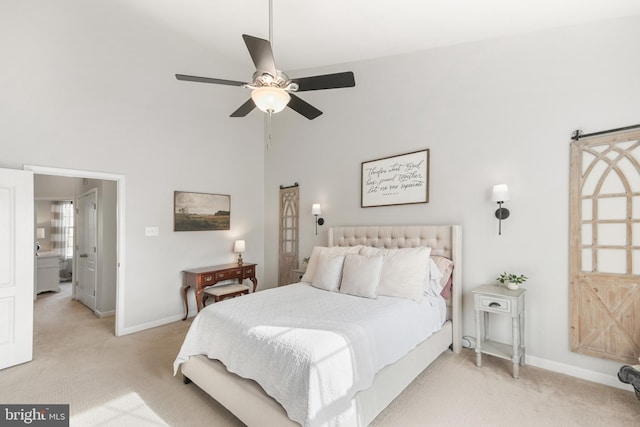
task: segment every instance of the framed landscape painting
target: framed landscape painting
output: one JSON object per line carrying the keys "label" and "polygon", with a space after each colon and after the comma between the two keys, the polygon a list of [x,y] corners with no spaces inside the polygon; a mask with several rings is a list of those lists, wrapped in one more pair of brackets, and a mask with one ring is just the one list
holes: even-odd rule
{"label": "framed landscape painting", "polygon": [[174,191],[174,231],[194,231],[217,230],[230,230],[230,195]]}
{"label": "framed landscape painting", "polygon": [[361,207],[369,207],[424,203],[428,203],[429,199],[429,149],[363,162],[361,166]]}

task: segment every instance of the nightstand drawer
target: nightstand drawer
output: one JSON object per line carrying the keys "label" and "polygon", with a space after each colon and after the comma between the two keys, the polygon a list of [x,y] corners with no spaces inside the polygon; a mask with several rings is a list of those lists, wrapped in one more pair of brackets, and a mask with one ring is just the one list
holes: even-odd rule
{"label": "nightstand drawer", "polygon": [[242,276],[242,269],[238,268],[240,269],[236,269],[219,272],[216,273],[216,279],[219,280],[224,280],[237,278],[241,278]]}
{"label": "nightstand drawer", "polygon": [[481,310],[499,313],[511,313],[511,300],[507,299],[503,299],[498,297],[493,296],[481,295],[477,295],[479,306],[483,309]]}
{"label": "nightstand drawer", "polygon": [[243,269],[243,273],[245,277],[249,276],[253,276],[254,274],[254,267],[246,267]]}
{"label": "nightstand drawer", "polygon": [[203,275],[201,279],[204,286],[209,286],[209,284],[215,283],[214,280],[214,273],[208,273],[204,275]]}

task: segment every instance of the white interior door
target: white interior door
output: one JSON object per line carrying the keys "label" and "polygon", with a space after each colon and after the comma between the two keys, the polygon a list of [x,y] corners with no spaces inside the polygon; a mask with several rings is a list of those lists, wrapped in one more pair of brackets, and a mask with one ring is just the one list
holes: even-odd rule
{"label": "white interior door", "polygon": [[76,286],[76,296],[78,300],[91,309],[95,311],[96,307],[97,265],[97,192],[92,190],[79,198],[76,203],[77,208],[75,229],[76,233],[76,271],[77,275]]}
{"label": "white interior door", "polygon": [[33,338],[34,261],[35,251],[34,230],[33,173],[28,171],[0,169],[0,369],[2,369],[32,360]]}

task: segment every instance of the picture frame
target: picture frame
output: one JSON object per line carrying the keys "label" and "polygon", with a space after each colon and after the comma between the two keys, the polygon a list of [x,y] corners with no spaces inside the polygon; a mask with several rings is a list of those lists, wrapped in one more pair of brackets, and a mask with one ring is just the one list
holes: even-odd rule
{"label": "picture frame", "polygon": [[174,191],[174,231],[197,231],[220,230],[230,230],[230,195],[179,191]]}
{"label": "picture frame", "polygon": [[429,167],[430,149],[416,151],[363,162],[361,166],[361,208],[397,205],[429,203]]}

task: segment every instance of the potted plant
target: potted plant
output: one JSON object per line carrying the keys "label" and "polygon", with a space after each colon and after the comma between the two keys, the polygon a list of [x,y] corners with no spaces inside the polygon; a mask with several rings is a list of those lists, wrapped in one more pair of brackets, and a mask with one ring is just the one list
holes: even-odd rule
{"label": "potted plant", "polygon": [[506,285],[507,288],[511,290],[517,290],[519,285],[524,282],[528,279],[525,275],[521,274],[519,275],[510,273],[503,272],[496,280],[503,285],[507,284]]}

